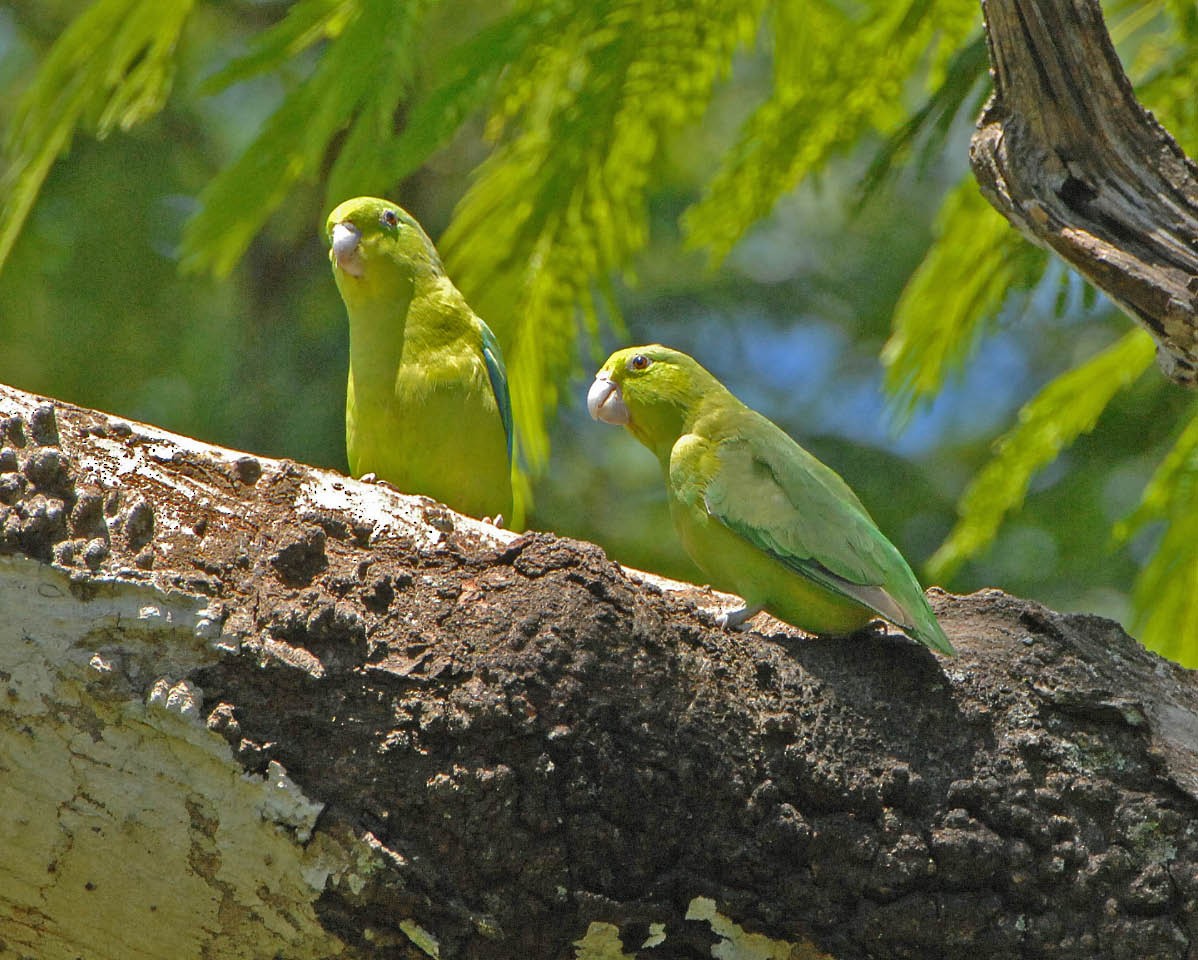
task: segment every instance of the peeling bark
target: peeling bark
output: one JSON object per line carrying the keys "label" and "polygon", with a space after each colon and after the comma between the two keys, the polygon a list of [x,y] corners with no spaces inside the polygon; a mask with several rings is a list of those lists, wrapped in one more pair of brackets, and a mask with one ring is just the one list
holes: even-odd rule
{"label": "peeling bark", "polygon": [[982,0],[995,90],[972,139],[971,157],[974,173],[987,199],[1030,240],[1053,251],[1114,300],[1154,337],[1160,369],[1176,382],[1192,387],[1198,380],[1198,170],[1173,139],[1138,102],[1109,39],[1098,0]]}
{"label": "peeling bark", "polygon": [[931,600],[961,656],[944,659],[894,633],[815,641],[762,616],[754,633],[723,633],[703,609],[721,598],[620,569],[596,547],[539,533],[519,537],[458,516],[432,503],[292,463],[255,458],[0,387],[0,955],[41,959],[171,957],[693,958],[722,955],[860,958],[1187,958],[1198,930],[1198,688],[1195,675],[1146,652],[1111,621],[1059,614],[995,591]]}

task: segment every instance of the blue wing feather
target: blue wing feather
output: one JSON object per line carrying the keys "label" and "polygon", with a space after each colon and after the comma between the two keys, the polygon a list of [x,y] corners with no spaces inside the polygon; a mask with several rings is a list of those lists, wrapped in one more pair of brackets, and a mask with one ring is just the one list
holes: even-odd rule
{"label": "blue wing feather", "polygon": [[508,461],[511,462],[513,451],[513,422],[511,401],[506,372],[499,343],[486,323],[481,321],[482,343],[482,351],[493,393],[499,409],[505,432]]}

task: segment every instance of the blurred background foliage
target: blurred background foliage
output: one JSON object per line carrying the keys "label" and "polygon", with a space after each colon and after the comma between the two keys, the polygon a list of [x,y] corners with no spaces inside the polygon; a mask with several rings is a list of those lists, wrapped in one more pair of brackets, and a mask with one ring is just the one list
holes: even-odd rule
{"label": "blurred background foliage", "polygon": [[[502,340],[513,382],[522,457],[535,481],[529,525],[597,541],[622,562],[686,579],[698,577],[671,533],[655,460],[625,433],[588,422],[581,400],[592,372],[612,346],[659,340],[684,349],[845,476],[906,555],[933,580],[959,592],[995,585],[1054,607],[1113,615],[1167,656],[1198,666],[1198,432],[1194,397],[1158,375],[1148,338],[1069,270],[1020,238],[981,198],[967,173],[968,132],[989,88],[977,0],[373,0],[11,0],[0,8],[0,122],[8,132],[0,181],[0,380],[230,446],[342,469],[347,333],[318,229],[335,201],[370,192],[400,200],[438,240],[452,276]],[[1198,140],[1198,8],[1189,0],[1106,0],[1107,22],[1140,97],[1191,154]]]}

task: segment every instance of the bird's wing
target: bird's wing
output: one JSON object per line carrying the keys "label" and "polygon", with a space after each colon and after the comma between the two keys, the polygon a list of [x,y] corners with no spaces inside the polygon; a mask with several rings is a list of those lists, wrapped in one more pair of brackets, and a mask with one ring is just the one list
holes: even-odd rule
{"label": "bird's wing", "polygon": [[513,423],[512,408],[505,366],[499,344],[492,331],[484,322],[480,321],[482,349],[483,356],[492,389],[503,423],[506,439],[508,460],[511,461],[513,449]]}
{"label": "bird's wing", "polygon": [[912,618],[884,587],[888,572],[895,562],[904,563],[881,533],[857,498],[840,477],[771,424],[756,437],[723,440],[716,447],[717,468],[703,492],[707,512],[744,539],[798,573],[831,590],[854,599],[901,626],[909,626]]}

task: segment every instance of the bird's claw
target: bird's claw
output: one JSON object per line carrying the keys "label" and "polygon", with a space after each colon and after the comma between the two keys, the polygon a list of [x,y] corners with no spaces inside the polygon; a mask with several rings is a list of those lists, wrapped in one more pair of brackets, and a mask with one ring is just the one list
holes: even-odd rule
{"label": "bird's claw", "polygon": [[496,514],[493,518],[485,516],[482,518],[482,522],[490,524],[499,529],[504,529],[505,519],[502,514]]}
{"label": "bird's claw", "polygon": [[388,481],[379,477],[375,472],[367,472],[357,479],[361,482],[383,487],[396,492],[400,492],[398,488]]}

